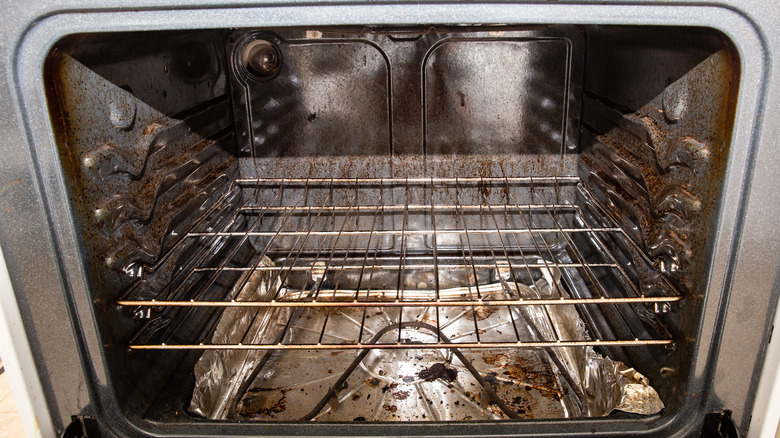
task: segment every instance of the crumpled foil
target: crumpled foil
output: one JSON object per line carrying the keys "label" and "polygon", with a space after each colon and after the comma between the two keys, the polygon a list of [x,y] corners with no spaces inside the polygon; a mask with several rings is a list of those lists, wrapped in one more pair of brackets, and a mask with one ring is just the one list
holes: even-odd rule
{"label": "crumpled foil", "polygon": [[[664,405],[658,394],[644,375],[622,363],[601,355],[589,347],[563,347],[547,348],[548,353],[555,355],[563,367],[558,373],[567,373],[571,382],[577,387],[563,398],[569,417],[588,417],[605,416],[615,410],[647,415],[654,414],[663,409]],[[520,314],[538,329],[543,341],[570,340],[591,340],[584,324],[574,306],[562,305],[553,306],[518,306]],[[502,273],[503,287],[511,289],[508,293],[517,292],[522,299],[550,299],[559,298],[567,292],[561,287],[560,270],[553,268],[541,269],[543,277],[538,280],[531,286],[509,282],[509,273]],[[564,387],[567,382],[560,382]]]}
{"label": "crumpled foil", "polygon": [[[647,415],[659,412],[665,406],[646,377],[621,362],[602,356],[591,347],[555,347],[545,349],[552,362],[558,365],[559,384],[564,388],[569,387],[562,399],[567,418],[606,416],[614,410]],[[265,352],[260,350],[209,350],[204,352],[194,369],[196,380],[190,407],[192,413],[211,419],[227,419],[231,401],[240,396],[237,392]],[[226,308],[210,342],[215,344],[258,343],[273,343],[292,313],[289,308],[248,308]],[[525,341],[587,340],[591,339],[575,307],[570,305],[534,306],[513,306],[511,311],[534,328],[536,339],[523,339]],[[562,288],[560,271],[555,268],[541,269],[542,277],[529,286],[516,282],[508,269],[501,269],[496,273],[501,284],[487,284],[482,289],[503,291],[504,298],[553,299],[565,296],[566,291]],[[270,272],[255,271],[236,297],[237,301],[256,301],[268,300],[279,292],[281,299],[303,300],[304,296],[281,288],[278,276],[272,285]],[[462,288],[440,290],[440,297],[446,300],[449,293],[455,297],[462,294]],[[331,298],[354,297],[354,291],[341,289]],[[270,258],[260,261],[263,266],[274,265]],[[416,291],[424,295],[434,291]]]}
{"label": "crumpled foil", "polygon": [[[264,352],[259,350],[206,350],[193,368],[196,380],[189,409],[191,413],[211,419],[225,419],[231,403],[242,383],[252,373],[253,365],[257,363]],[[230,307],[225,310],[218,323],[211,339],[211,344],[235,344],[270,343],[289,314],[289,309],[279,308]],[[268,300],[275,295],[279,288],[280,282],[277,275],[275,283],[271,284],[271,272],[255,270],[240,291],[233,291],[236,301],[259,301]],[[261,261],[260,266],[272,266],[273,262],[266,257]]]}

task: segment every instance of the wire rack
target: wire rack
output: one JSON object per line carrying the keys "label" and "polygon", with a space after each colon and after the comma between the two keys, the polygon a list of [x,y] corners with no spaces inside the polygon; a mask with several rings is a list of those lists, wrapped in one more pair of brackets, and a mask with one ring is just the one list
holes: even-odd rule
{"label": "wire rack", "polygon": [[[208,342],[208,332],[191,342],[140,342],[138,334],[130,340],[130,349],[269,350],[305,350],[545,347],[663,345],[674,342],[668,337],[630,331],[618,339],[545,339],[538,336],[520,337],[517,327],[524,306],[656,306],[682,299],[678,293],[647,297],[610,251],[605,240],[624,233],[620,227],[590,226],[572,200],[579,178],[570,177],[474,178],[260,178],[235,180],[231,193],[240,192],[240,205],[218,204],[208,213],[225,216],[219,229],[193,229],[181,240],[198,239],[202,249],[190,260],[194,261],[152,299],[140,299],[134,286],[116,303],[145,310],[148,316],[154,311],[192,311],[202,308],[230,308],[253,309],[257,312],[285,311],[279,334],[265,342],[218,344]],[[239,300],[227,293],[219,300],[205,299],[205,292],[227,274],[238,275],[237,286],[225,290],[239,291],[253,276],[262,275],[273,288],[263,300]],[[519,292],[534,284],[544,273],[561,272],[564,279],[578,278],[588,285],[589,296],[572,296],[572,286],[565,280],[551,285],[554,293],[551,297],[525,296]],[[434,337],[413,343],[401,335],[409,309],[420,309],[428,315]],[[473,319],[473,335],[460,342],[442,340],[442,314]],[[398,328],[395,338],[367,339],[366,312],[377,310],[388,313],[388,323]],[[326,333],[331,315],[351,313],[357,334],[346,341],[328,342]],[[320,336],[306,340],[290,338],[290,332],[303,311],[319,311]],[[484,335],[492,328],[480,327],[478,313],[486,309],[504,312],[504,323],[513,328],[500,337]],[[250,246],[254,254],[249,263],[236,264],[233,256],[244,246]],[[215,263],[207,257],[230,241],[235,248]]]}

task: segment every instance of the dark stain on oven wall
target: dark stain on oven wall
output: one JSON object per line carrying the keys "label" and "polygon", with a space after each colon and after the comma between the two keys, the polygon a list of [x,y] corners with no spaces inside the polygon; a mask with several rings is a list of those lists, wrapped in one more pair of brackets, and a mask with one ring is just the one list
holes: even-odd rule
{"label": "dark stain on oven wall", "polygon": [[[655,313],[678,342],[677,348],[659,350],[644,359],[630,352],[631,360],[652,382],[672,410],[683,388],[678,382],[686,379],[695,330],[698,326],[715,227],[729,153],[739,81],[739,59],[736,51],[727,38],[717,32],[704,29],[638,29],[615,44],[613,37],[622,29],[606,27],[588,32],[589,57],[586,61],[586,92],[579,171],[584,187],[598,204],[591,216],[611,217],[650,259],[630,249],[630,245],[616,241],[607,243],[632,263],[623,265],[646,296],[670,294],[663,282],[668,281],[686,298],[678,303],[656,309],[649,305],[646,314]],[[638,51],[637,64],[619,66],[614,60]],[[671,356],[665,366],[649,365],[662,355]],[[684,49],[678,45],[682,38],[689,42]],[[584,205],[587,213],[594,205]]]}
{"label": "dark stain on oven wall", "polygon": [[[217,217],[198,221],[221,198],[228,209],[238,199],[225,196],[230,181],[236,177],[237,165],[223,65],[222,33],[218,31],[85,35],[72,35],[59,42],[47,58],[44,75],[52,123],[80,241],[84,253],[89,282],[113,379],[123,404],[141,413],[159,389],[168,369],[176,366],[179,352],[164,360],[144,352],[129,354],[126,348],[129,337],[136,333],[144,340],[167,336],[185,312],[155,309],[140,319],[140,309],[118,309],[113,303],[123,292],[140,299],[156,297],[172,280],[174,271],[200,250],[202,243],[180,241],[194,225],[206,226]],[[214,310],[194,312],[207,321]],[[198,327],[183,327],[195,336],[200,334]],[[135,61],[132,69],[125,68],[129,59]],[[145,323],[148,328],[142,333],[138,331]],[[149,368],[159,369],[150,375]]]}

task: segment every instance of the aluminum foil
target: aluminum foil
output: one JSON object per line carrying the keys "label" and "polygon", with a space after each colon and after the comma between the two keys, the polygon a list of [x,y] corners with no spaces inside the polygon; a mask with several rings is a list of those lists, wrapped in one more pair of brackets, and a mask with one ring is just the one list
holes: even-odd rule
{"label": "aluminum foil", "polygon": [[[226,418],[230,403],[244,380],[251,374],[253,367],[264,352],[256,350],[209,350],[204,352],[194,367],[196,381],[190,405],[190,413],[212,419],[221,419]],[[211,339],[212,344],[261,343],[270,343],[289,314],[289,309],[281,308],[265,309],[232,307],[225,309]],[[278,291],[280,283],[278,277],[271,283],[271,271],[254,271],[242,289],[231,294],[238,301],[257,301],[268,300]],[[274,262],[264,257],[259,266],[271,266]]]}
{"label": "aluminum foil", "polygon": [[[642,374],[622,363],[600,355],[590,347],[557,347],[542,350],[555,371],[562,396],[560,400],[563,416],[572,418],[604,416],[615,410],[641,414],[655,414],[665,407],[657,393]],[[238,394],[255,367],[260,364],[264,351],[206,351],[195,366],[196,383],[190,407],[191,412],[212,419],[231,419],[230,405],[245,394]],[[212,343],[273,343],[289,319],[296,316],[288,309],[227,308],[224,313],[211,340]],[[590,338],[583,322],[574,306],[555,305],[551,306],[513,306],[510,310],[518,324],[526,324],[521,331],[526,341],[586,340]],[[523,284],[506,268],[495,271],[486,284],[480,284],[480,289],[487,299],[525,298],[529,299],[558,298],[567,295],[561,284],[561,274],[556,268],[541,269],[536,282],[527,277],[529,284]],[[284,289],[278,280],[271,284],[269,272],[255,272],[237,296],[237,300],[267,300],[277,293],[280,300],[303,300],[307,298],[300,288]],[[442,300],[462,298],[472,282],[472,278],[463,280],[466,286],[441,289],[438,294]],[[339,289],[319,298],[337,300],[355,297],[355,290]],[[405,299],[422,299],[434,295],[432,290],[405,290]],[[272,378],[273,371],[269,369],[252,382],[252,388],[259,390],[265,381]],[[313,269],[309,277],[320,284],[328,284],[328,273]],[[431,283],[420,277],[416,283],[422,284]],[[271,266],[272,261],[265,259],[262,264]]]}
{"label": "aluminum foil", "polygon": [[[663,409],[664,405],[659,396],[646,377],[637,371],[620,362],[601,355],[591,347],[560,347],[547,349],[549,355],[556,355],[557,362],[563,365],[558,371],[571,378],[566,382],[575,386],[563,399],[570,417],[588,417],[605,416],[615,410],[647,415],[654,414]],[[556,306],[520,306],[520,312],[529,324],[534,324],[544,341],[567,340],[591,340],[582,320],[573,306]],[[541,269],[543,277],[530,286],[509,282],[510,273],[501,273],[502,284],[511,296],[516,292],[521,298],[538,299],[548,299],[559,298],[567,292],[561,287],[560,272],[556,269]]]}

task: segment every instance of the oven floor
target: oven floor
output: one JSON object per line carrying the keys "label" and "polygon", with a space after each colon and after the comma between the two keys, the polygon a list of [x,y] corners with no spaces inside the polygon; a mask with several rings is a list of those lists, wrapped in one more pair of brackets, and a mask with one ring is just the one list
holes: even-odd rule
{"label": "oven floor", "polygon": [[[314,421],[422,421],[507,419],[506,415],[494,404],[477,379],[451,350],[443,349],[404,349],[400,350],[371,350],[339,386],[335,395],[319,411],[315,406],[340,379],[360,353],[353,350],[320,351],[292,350],[277,352],[246,393],[237,413],[239,419],[286,421],[302,419],[308,414]],[[566,416],[561,397],[561,386],[543,350],[523,349],[462,350],[463,355],[508,406],[522,418],[560,418]],[[291,329],[289,344],[306,343],[321,335],[322,321],[328,317],[328,329],[322,334],[324,343],[354,342],[363,316],[361,309],[339,309],[333,310],[305,309]],[[480,331],[481,339],[492,341],[516,336],[507,308],[478,312],[479,330],[475,328],[471,315],[472,309],[440,309],[441,333],[454,342],[476,338],[475,329]],[[377,308],[366,311],[364,329],[371,337],[387,326],[398,326],[398,310]],[[436,342],[436,334],[408,327],[399,332],[395,327],[376,340],[383,343],[400,338],[405,343]],[[431,322],[435,309],[403,309],[402,321]]]}

